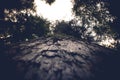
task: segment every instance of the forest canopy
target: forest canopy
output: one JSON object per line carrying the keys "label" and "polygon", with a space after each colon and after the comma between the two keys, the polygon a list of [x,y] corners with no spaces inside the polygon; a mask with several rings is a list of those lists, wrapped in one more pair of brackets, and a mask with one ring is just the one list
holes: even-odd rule
{"label": "forest canopy", "polygon": [[[110,13],[108,5],[109,3],[103,1],[95,0],[73,0],[75,1],[69,0],[65,0],[62,2],[67,1],[72,1],[72,10],[73,18],[70,19],[72,20],[66,21],[64,19],[60,21],[58,20],[56,20],[54,24],[50,21],[42,16],[37,14],[37,12],[36,8],[38,7],[35,2],[37,0],[12,0],[12,2],[9,0],[0,0],[0,38],[1,44],[6,43],[4,44],[9,44],[23,41],[27,41],[31,39],[37,38],[43,36],[52,35],[56,35],[56,34],[64,36],[71,36],[81,40],[84,40],[91,43],[94,43],[108,47],[113,47],[117,46],[118,47],[120,41],[119,40],[118,34],[111,28],[111,25],[114,21],[115,17]],[[59,0],[40,0],[42,1],[46,1],[46,4],[52,6],[53,2],[54,3]],[[56,15],[61,15],[59,14],[58,14]]]}

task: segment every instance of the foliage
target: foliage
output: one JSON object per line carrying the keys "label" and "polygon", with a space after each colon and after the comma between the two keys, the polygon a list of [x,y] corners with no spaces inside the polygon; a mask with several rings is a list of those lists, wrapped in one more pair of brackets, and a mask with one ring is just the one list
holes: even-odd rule
{"label": "foliage", "polygon": [[55,35],[58,34],[64,35],[71,36],[78,38],[82,37],[81,36],[79,32],[79,29],[73,30],[73,28],[74,27],[70,26],[70,24],[63,21],[63,22],[58,23],[58,25],[57,25],[55,30],[54,31]]}
{"label": "foliage", "polygon": [[[112,47],[119,44],[118,41],[115,41],[116,35],[116,34],[113,30],[110,25],[114,21],[115,17],[113,17],[110,13],[108,8],[107,3],[97,0],[75,0],[75,4],[73,9],[75,16],[75,18],[69,22],[58,22],[54,30],[54,34],[66,35],[67,36],[72,36],[79,39],[85,40],[88,42],[94,42],[101,45],[104,45],[103,42],[105,42],[105,47],[106,46],[108,47],[112,45]],[[10,0],[0,0],[0,40],[1,40],[6,43],[10,43],[22,41],[26,41],[30,39],[35,38],[49,34],[49,31],[50,23],[44,19],[40,17],[36,16],[34,2],[33,4],[34,0],[12,0],[12,4]],[[47,3],[51,4],[56,0],[46,0]]]}
{"label": "foliage", "polygon": [[[49,25],[49,23],[45,20],[37,16],[36,17],[34,12],[35,10],[33,5],[33,1],[35,0],[13,0],[13,3],[15,4],[10,4],[12,3],[8,0],[2,0],[0,2],[1,6],[0,4],[0,12],[1,10],[0,14],[2,14],[2,16],[0,16],[0,42],[3,43],[10,43],[8,44],[22,41],[28,41],[30,39],[35,38],[46,35],[49,31],[48,27]],[[6,3],[4,2],[6,1]]]}
{"label": "foliage", "polygon": [[0,32],[1,36],[1,38],[2,38],[6,39],[7,37],[8,41],[12,42],[16,42],[28,40],[34,38],[41,37],[39,36],[44,36],[49,31],[48,28],[49,23],[39,17],[35,16],[37,17],[33,16],[28,16],[26,21],[16,22],[11,22],[9,21],[5,22],[5,24],[2,22],[4,25],[0,25],[3,27],[0,28],[1,32],[0,30],[1,34]]}
{"label": "foliage", "polygon": [[51,4],[56,0],[46,0],[47,3]]}
{"label": "foliage", "polygon": [[10,10],[8,11],[12,10],[16,10],[19,11],[23,10],[30,9],[34,10],[34,8],[33,4],[34,0],[11,0],[13,1],[9,0],[0,0],[0,20],[3,20],[5,15],[4,14],[5,9]]}
{"label": "foliage", "polygon": [[[65,25],[63,28],[63,25],[60,29],[60,27],[56,27],[55,33],[56,32],[60,32],[61,30],[61,33],[72,35],[76,37],[80,37],[78,38],[85,40],[89,42],[92,42],[102,45],[109,47],[113,47],[117,42],[114,40],[116,36],[116,33],[112,30],[111,26],[110,26],[113,22],[115,18],[115,17],[112,16],[109,11],[106,5],[108,4],[106,3],[101,1],[89,0],[88,1],[84,0],[75,0],[76,2],[74,6],[74,9],[73,9],[76,15],[76,18],[71,21],[65,24],[70,28],[65,28],[67,27]],[[60,26],[65,23],[62,22],[61,25],[59,22],[58,26]],[[107,41],[108,44],[106,44]],[[70,29],[70,32],[69,30]],[[105,45],[104,43],[105,42]]]}

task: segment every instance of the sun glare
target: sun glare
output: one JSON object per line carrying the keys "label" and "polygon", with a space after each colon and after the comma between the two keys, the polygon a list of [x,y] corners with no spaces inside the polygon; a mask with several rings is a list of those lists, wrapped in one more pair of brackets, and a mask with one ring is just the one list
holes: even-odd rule
{"label": "sun glare", "polygon": [[69,21],[73,19],[74,17],[74,15],[72,14],[74,14],[72,10],[74,3],[74,1],[70,0],[55,0],[55,2],[53,2],[50,6],[48,3],[47,4],[45,0],[35,0],[35,2],[34,2],[36,6],[36,9],[37,15],[43,17],[45,19],[46,19],[52,23],[56,22],[57,21],[61,22],[61,21],[65,20],[63,21]]}

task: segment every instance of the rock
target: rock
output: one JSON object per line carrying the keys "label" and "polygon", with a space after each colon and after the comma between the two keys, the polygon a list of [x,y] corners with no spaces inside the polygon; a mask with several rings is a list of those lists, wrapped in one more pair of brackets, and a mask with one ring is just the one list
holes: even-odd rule
{"label": "rock", "polygon": [[[119,65],[120,64],[118,60],[118,55],[117,58],[115,57],[117,54],[116,52],[110,49],[105,48],[95,44],[85,43],[85,42],[69,38],[61,38],[57,37],[55,41],[54,38],[55,37],[46,37],[48,38],[43,37],[38,39],[29,41],[30,42],[25,42],[13,45],[10,47],[8,49],[5,53],[7,56],[11,56],[9,59],[9,60],[11,64],[8,65],[8,68],[12,65],[11,71],[14,71],[12,72],[8,72],[10,73],[4,76],[7,76],[13,73],[15,74],[11,76],[13,77],[17,76],[16,78],[12,78],[9,80],[118,80],[119,76],[116,76],[117,74],[118,73],[108,74],[113,72],[110,71],[120,71],[120,69],[116,68],[115,66]],[[115,63],[116,60],[118,62],[117,65]],[[3,80],[7,80],[6,77],[5,79],[1,79]],[[113,66],[111,65],[114,65],[114,68]],[[109,70],[108,68],[109,66]]]}

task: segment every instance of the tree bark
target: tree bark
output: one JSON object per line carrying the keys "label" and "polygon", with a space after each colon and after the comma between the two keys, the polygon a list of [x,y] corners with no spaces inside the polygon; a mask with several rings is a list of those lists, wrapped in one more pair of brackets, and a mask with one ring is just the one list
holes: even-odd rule
{"label": "tree bark", "polygon": [[[1,80],[9,80],[7,79],[14,80],[119,80],[120,78],[119,76],[120,72],[120,68],[119,70],[120,65],[120,61],[119,57],[120,57],[117,52],[110,49],[105,48],[95,44],[91,44],[81,41],[69,38],[51,37],[46,37],[48,38],[43,37],[38,39],[29,41],[30,42],[26,42],[15,44],[14,46],[12,45],[5,51],[4,52],[4,59],[2,56],[2,62],[0,59],[2,66],[2,68],[0,68],[4,73],[1,75],[3,75]],[[6,76],[8,77],[3,77]]]}

